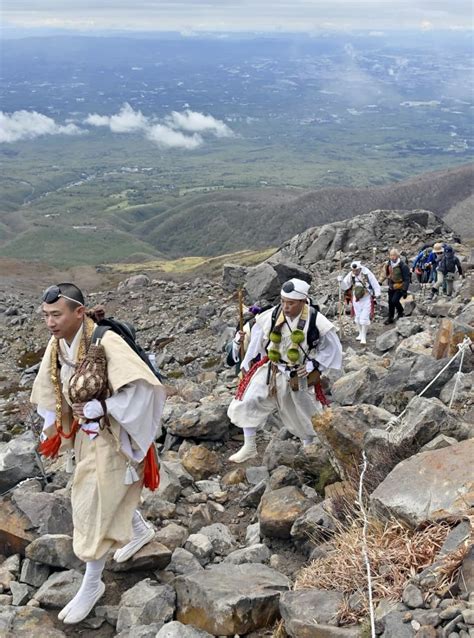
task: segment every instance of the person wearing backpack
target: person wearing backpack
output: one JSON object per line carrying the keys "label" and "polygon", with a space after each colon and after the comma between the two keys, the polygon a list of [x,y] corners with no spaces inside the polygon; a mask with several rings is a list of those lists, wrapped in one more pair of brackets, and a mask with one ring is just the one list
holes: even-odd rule
{"label": "person wearing backpack", "polygon": [[338,276],[339,285],[343,291],[351,291],[351,312],[354,317],[354,321],[358,330],[358,334],[356,338],[362,345],[366,344],[367,331],[373,317],[375,304],[381,293],[380,286],[374,274],[366,267],[362,265],[360,261],[353,261],[351,264],[351,271],[344,277]]}
{"label": "person wearing backpack", "polygon": [[431,299],[435,298],[439,293],[439,289],[446,287],[446,293],[448,297],[452,296],[456,269],[461,278],[463,275],[462,267],[459,259],[455,254],[454,250],[450,245],[436,244],[438,257],[437,270],[437,277],[432,289]]}
{"label": "person wearing backpack", "polygon": [[143,484],[155,490],[159,481],[158,464],[154,442],[160,431],[160,422],[166,396],[164,388],[150,367],[124,339],[112,330],[97,331],[98,327],[86,313],[84,294],[73,283],[61,283],[45,289],[42,299],[42,313],[51,336],[32,389],[31,401],[44,421],[40,453],[53,459],[63,453],[66,458],[66,471],[72,471],[72,453],[76,464],[72,481],[73,551],[85,564],[85,573],[79,591],[59,613],[58,618],[66,624],[75,624],[85,619],[106,590],[101,578],[107,554],[112,548],[116,562],[125,562],[154,537],[155,531],[137,511]]}
{"label": "person wearing backpack", "polygon": [[395,248],[391,248],[389,255],[389,259],[384,265],[382,271],[382,280],[378,283],[382,283],[386,278],[388,281],[388,317],[384,322],[385,325],[394,323],[395,319],[395,312],[397,312],[397,317],[400,318],[404,316],[404,309],[399,300],[407,297],[408,291],[410,284],[410,270],[407,264],[400,256],[400,252]]}
{"label": "person wearing backpack", "polygon": [[423,284],[435,281],[436,275],[436,255],[431,246],[424,246],[420,251],[414,261],[412,266],[412,270],[415,274],[419,283]]}
{"label": "person wearing backpack", "polygon": [[[251,333],[251,340],[242,364],[244,376],[228,409],[228,416],[233,424],[243,429],[244,437],[244,446],[228,460],[239,464],[257,456],[256,433],[259,428],[263,427],[267,418],[276,409],[285,427],[306,445],[314,439],[312,417],[321,412],[325,399],[320,383],[320,373],[329,368],[340,369],[342,364],[342,347],[336,332],[336,327],[313,306],[309,298],[309,283],[294,277],[281,286],[281,302],[258,315]],[[251,365],[257,356],[259,361]]]}

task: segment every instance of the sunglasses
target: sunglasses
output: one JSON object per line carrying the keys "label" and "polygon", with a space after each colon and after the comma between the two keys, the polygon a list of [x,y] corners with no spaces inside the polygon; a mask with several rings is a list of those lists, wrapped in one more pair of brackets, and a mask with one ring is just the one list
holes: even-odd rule
{"label": "sunglasses", "polygon": [[79,306],[83,305],[81,302],[66,295],[62,294],[60,287],[56,285],[52,285],[43,292],[42,299],[43,302],[49,304],[55,303],[59,298],[63,298],[75,303]]}

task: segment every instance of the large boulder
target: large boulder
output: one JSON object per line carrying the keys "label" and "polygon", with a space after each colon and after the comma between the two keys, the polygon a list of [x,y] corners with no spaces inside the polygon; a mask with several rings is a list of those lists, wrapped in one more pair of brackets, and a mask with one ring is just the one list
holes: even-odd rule
{"label": "large boulder", "polygon": [[220,464],[218,454],[202,445],[191,447],[184,455],[182,461],[183,466],[195,480],[200,480],[205,479],[219,472]]}
{"label": "large boulder", "polygon": [[12,500],[20,511],[27,516],[31,523],[30,528],[34,528],[35,532],[40,535],[47,534],[65,534],[72,535],[73,528],[72,521],[71,499],[57,493],[37,492],[22,490],[15,490],[12,496]]}
{"label": "large boulder", "polygon": [[374,391],[380,378],[386,375],[387,371],[383,368],[376,368],[368,366],[342,376],[333,383],[331,390],[331,395],[335,402],[341,405],[352,405],[360,403],[373,403],[375,399],[375,395]]}
{"label": "large boulder", "polygon": [[195,409],[190,409],[178,418],[167,425],[167,429],[171,434],[184,438],[188,438],[217,441],[228,438],[230,421],[227,415],[228,400],[226,398],[225,401],[215,402],[211,405],[202,405]]}
{"label": "large boulder", "polygon": [[75,570],[54,572],[44,583],[34,595],[34,599],[38,601],[42,606],[54,608],[62,608],[74,597],[79,589],[83,578],[82,574]]}
{"label": "large boulder", "polygon": [[0,606],[0,636],[7,638],[65,638],[66,635],[60,629],[55,629],[53,621],[45,610],[30,606],[18,607],[14,607]]}
{"label": "large boulder", "polygon": [[65,569],[82,569],[83,563],[74,555],[72,537],[64,534],[46,534],[36,539],[26,547],[25,554],[28,559],[44,565]]}
{"label": "large boulder", "polygon": [[290,532],[293,524],[312,504],[298,487],[289,486],[265,493],[261,499],[258,512],[259,516],[260,528],[262,535],[275,538],[290,538]]}
{"label": "large boulder", "polygon": [[269,263],[263,262],[257,266],[248,269],[247,276],[245,282],[245,289],[249,300],[256,301],[263,301],[272,302],[277,299],[280,293],[281,285],[277,272]]}
{"label": "large boulder", "polygon": [[208,632],[212,635],[231,636],[238,634],[246,634],[272,625],[279,615],[278,605],[281,592],[289,589],[290,583],[286,576],[262,564],[246,564],[240,565],[220,564],[201,571],[178,577],[174,582],[177,594],[177,620],[187,625],[193,625]]}
{"label": "large boulder", "polygon": [[17,437],[6,443],[0,443],[0,494],[14,486],[19,482],[30,477],[35,476],[39,473],[39,469],[35,452],[36,442],[31,434],[29,433]]}
{"label": "large boulder", "polygon": [[222,284],[224,291],[233,292],[243,287],[248,270],[248,268],[240,265],[226,263],[223,265],[222,280]]}
{"label": "large boulder", "polygon": [[141,581],[123,594],[120,601],[116,632],[120,632],[136,625],[155,623],[165,623],[172,620],[174,614],[176,597],[173,588],[168,585],[162,585],[148,578]]}
{"label": "large boulder", "polygon": [[437,450],[418,454],[398,464],[375,490],[370,497],[372,509],[382,516],[391,515],[413,526],[417,525],[425,520],[448,516],[459,516],[469,513],[474,492],[473,460],[474,456],[474,439],[468,439],[457,444]]}

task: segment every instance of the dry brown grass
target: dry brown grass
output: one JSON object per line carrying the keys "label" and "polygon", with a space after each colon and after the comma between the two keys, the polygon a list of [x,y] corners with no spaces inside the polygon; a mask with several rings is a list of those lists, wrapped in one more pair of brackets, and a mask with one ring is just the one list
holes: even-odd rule
{"label": "dry brown grass", "polygon": [[[453,524],[447,521],[429,523],[413,531],[395,520],[385,524],[375,519],[370,519],[367,534],[368,555],[371,567],[374,605],[383,599],[400,600],[404,588],[408,581],[433,563]],[[353,514],[344,524],[338,523],[338,529],[329,545],[330,549],[327,555],[315,560],[300,572],[295,583],[295,589],[315,589],[336,590],[345,594],[345,602],[340,610],[338,619],[340,624],[352,624],[360,621],[368,615],[367,576],[362,551],[362,517]],[[439,574],[437,589],[446,589],[446,584],[451,582],[461,563],[465,553],[461,550],[452,554]],[[354,606],[349,604],[349,596],[357,594],[358,603]]]}

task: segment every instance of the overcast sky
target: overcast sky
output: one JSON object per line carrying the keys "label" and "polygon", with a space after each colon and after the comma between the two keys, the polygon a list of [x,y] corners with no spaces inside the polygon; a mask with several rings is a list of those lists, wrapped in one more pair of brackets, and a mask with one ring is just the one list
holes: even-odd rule
{"label": "overcast sky", "polygon": [[2,14],[4,25],[15,27],[45,27],[87,30],[104,29],[156,30],[177,30],[184,33],[196,31],[271,31],[275,30],[294,31],[343,30],[363,29],[372,30],[407,29],[472,29],[472,0],[206,0],[2,0]]}

